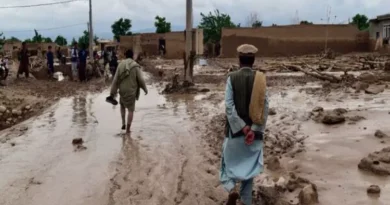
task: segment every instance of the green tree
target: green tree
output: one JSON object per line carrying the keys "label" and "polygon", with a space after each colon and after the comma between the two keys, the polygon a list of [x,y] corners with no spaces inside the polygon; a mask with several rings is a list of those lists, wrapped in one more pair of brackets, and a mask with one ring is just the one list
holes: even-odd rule
{"label": "green tree", "polygon": [[201,13],[201,21],[199,26],[197,27],[203,29],[204,33],[204,43],[209,43],[207,42],[215,43],[220,41],[222,28],[231,28],[240,27],[240,24],[237,25],[233,23],[229,15],[228,14],[220,13],[219,10],[215,10],[213,14],[211,11],[208,15]]}
{"label": "green tree", "polygon": [[166,21],[166,19],[167,18],[163,17],[156,16],[155,18],[155,22],[154,24],[156,28],[156,33],[164,33],[171,32],[171,23]]}
{"label": "green tree", "polygon": [[[85,46],[85,48],[88,48],[89,46],[89,32],[85,30],[83,33],[83,36],[79,37],[78,42],[78,43],[80,47]],[[94,39],[94,41],[97,45],[97,40],[100,39],[95,35],[93,41]]]}
{"label": "green tree", "polygon": [[364,30],[368,28],[369,26],[369,21],[367,16],[362,14],[356,14],[352,19],[352,24],[356,25],[357,26],[359,30]]}
{"label": "green tree", "polygon": [[28,38],[27,40],[26,38],[24,42],[28,43],[32,43],[33,41],[32,40]]}
{"label": "green tree", "polygon": [[40,43],[44,41],[44,39],[41,34],[38,33],[37,30],[34,30],[35,34],[33,38],[32,39],[31,38],[32,42],[36,43]]}
{"label": "green tree", "polygon": [[11,37],[6,39],[5,42],[21,42],[21,40],[13,36],[11,36]]}
{"label": "green tree", "polygon": [[314,23],[304,20],[299,23],[302,25],[311,25]]}
{"label": "green tree", "polygon": [[54,42],[58,45],[63,46],[67,45],[68,43],[66,39],[67,38],[62,37],[64,36],[58,35],[55,40]]}
{"label": "green tree", "polygon": [[254,28],[258,27],[262,27],[262,23],[264,22],[257,20],[256,21],[252,23],[252,27]]}
{"label": "green tree", "polygon": [[130,30],[132,26],[131,21],[130,19],[126,19],[120,18],[119,20],[114,22],[115,23],[111,25],[112,32],[114,35],[114,39],[116,39],[119,43],[120,37],[120,36],[131,35],[132,35],[132,32]]}
{"label": "green tree", "polygon": [[43,42],[48,43],[52,43],[53,42],[51,38],[49,37],[45,37],[47,38],[43,38]]}

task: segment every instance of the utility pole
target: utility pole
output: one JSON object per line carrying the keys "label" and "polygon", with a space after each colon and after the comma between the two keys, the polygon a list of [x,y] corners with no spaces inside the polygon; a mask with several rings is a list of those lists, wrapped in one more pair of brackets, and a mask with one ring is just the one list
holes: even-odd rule
{"label": "utility pole", "polygon": [[186,65],[185,81],[192,82],[193,76],[193,70],[191,67],[191,61],[192,45],[193,23],[192,16],[193,18],[192,5],[192,0],[186,0],[186,47],[185,51],[186,57]]}
{"label": "utility pole", "polygon": [[93,28],[92,24],[93,26],[92,19],[92,0],[89,0],[89,53],[90,61],[94,62],[93,53]]}

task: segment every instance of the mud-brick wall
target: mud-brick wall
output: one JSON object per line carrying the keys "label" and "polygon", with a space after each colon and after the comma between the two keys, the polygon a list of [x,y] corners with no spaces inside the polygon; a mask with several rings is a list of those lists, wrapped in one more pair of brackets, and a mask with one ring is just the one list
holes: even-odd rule
{"label": "mud-brick wall", "polygon": [[165,39],[166,47],[166,51],[165,58],[174,59],[178,58],[182,58],[182,54],[184,50],[185,46],[185,42],[184,33],[182,32],[171,32],[169,33],[160,34],[154,33],[149,33],[141,34],[141,45],[143,53],[147,55],[159,55],[159,51],[158,49],[159,43],[159,39],[161,38]]}
{"label": "mud-brick wall", "polygon": [[183,32],[172,32],[168,33],[161,34],[153,33],[145,33],[135,36],[120,36],[120,48],[121,52],[128,48],[132,48],[136,47],[137,41],[139,41],[140,51],[147,56],[159,55],[159,49],[158,51],[159,41],[160,38],[164,38],[166,42],[166,53],[165,58],[173,59],[182,58],[182,53],[184,52],[185,44],[185,38]]}
{"label": "mud-brick wall", "polygon": [[345,53],[369,50],[369,41],[367,32],[360,32],[355,26],[347,25],[293,25],[289,26],[282,26],[254,28],[223,29],[222,34],[221,47],[222,45],[221,57],[234,57],[238,54],[236,50],[239,45],[247,43],[255,45],[259,50],[257,54],[259,56],[288,56],[312,54],[317,54],[323,51],[326,41],[326,34],[328,31],[327,38],[327,47],[339,53]]}

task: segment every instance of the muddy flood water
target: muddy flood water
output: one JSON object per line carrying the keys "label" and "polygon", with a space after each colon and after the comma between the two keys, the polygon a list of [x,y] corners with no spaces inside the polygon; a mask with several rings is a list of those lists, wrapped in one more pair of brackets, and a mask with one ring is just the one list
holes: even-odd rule
{"label": "muddy flood water", "polygon": [[[202,146],[197,139],[198,135],[192,128],[191,113],[195,111],[190,107],[196,102],[193,97],[178,99],[174,97],[166,98],[158,94],[157,89],[150,85],[149,95],[141,97],[137,104],[137,108],[132,129],[131,137],[127,136],[120,131],[121,123],[119,107],[114,107],[104,101],[108,91],[95,95],[78,96],[61,100],[41,116],[32,119],[10,130],[4,130],[2,138],[8,139],[7,143],[0,143],[0,205],[56,205],[136,204],[195,204],[210,204],[219,196],[211,190],[216,185],[215,177],[206,172],[206,168],[202,171]],[[86,150],[76,150],[71,143],[73,138],[83,138]],[[209,198],[203,197],[210,194]]]}
{"label": "muddy flood water", "polygon": [[[219,147],[215,149],[204,140],[204,133],[210,133],[223,136],[223,133],[215,133],[213,126],[219,126],[216,121],[209,121],[214,115],[223,113],[223,84],[212,87],[211,92],[193,95],[172,95],[164,96],[159,94],[160,87],[151,83],[148,96],[142,95],[137,103],[131,134],[127,136],[121,129],[119,106],[113,106],[105,102],[108,90],[98,94],[78,95],[74,97],[64,98],[40,115],[4,131],[0,132],[0,205],[180,205],[198,205],[223,204],[227,195],[221,187],[218,179],[220,162]],[[373,136],[377,129],[390,134],[390,106],[390,93],[388,89],[376,95],[340,90],[323,95],[316,92],[322,87],[315,82],[300,86],[274,86],[269,88],[270,106],[276,112],[268,117],[267,130],[270,136],[281,136],[304,137],[303,148],[291,155],[287,153],[280,155],[281,169],[275,172],[267,169],[261,177],[268,175],[275,179],[289,172],[293,172],[309,180],[317,186],[320,205],[390,205],[390,182],[388,177],[381,177],[359,170],[358,165],[361,159],[369,154],[388,146],[390,138],[379,139]],[[319,106],[326,110],[345,107],[347,119],[358,116],[359,121],[348,120],[344,123],[335,125],[324,125],[309,118],[312,109]],[[382,194],[378,197],[368,196],[366,190],[371,185],[381,186]],[[292,205],[298,204],[297,194],[292,193],[284,195]],[[72,145],[73,138],[82,138],[84,142],[82,147]]]}

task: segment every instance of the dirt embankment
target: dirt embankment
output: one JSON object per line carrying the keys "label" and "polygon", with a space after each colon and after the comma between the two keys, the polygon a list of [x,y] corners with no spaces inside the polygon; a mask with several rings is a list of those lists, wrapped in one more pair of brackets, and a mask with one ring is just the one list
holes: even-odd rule
{"label": "dirt embankment", "polygon": [[[35,79],[34,75],[30,74],[30,78],[26,79],[23,75],[20,79],[16,79],[18,63],[13,63],[10,70],[10,74],[5,82],[5,86],[0,86],[0,131],[23,121],[37,114],[43,110],[49,107],[59,99],[63,97],[67,97],[84,92],[97,92],[102,90],[107,87],[108,83],[104,78],[93,78],[86,83],[74,82],[70,81],[67,77],[62,81],[57,81],[53,79],[46,78],[45,80],[39,80]],[[32,71],[40,71],[37,73],[47,73],[46,69],[39,60],[40,63],[34,65]]]}

